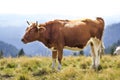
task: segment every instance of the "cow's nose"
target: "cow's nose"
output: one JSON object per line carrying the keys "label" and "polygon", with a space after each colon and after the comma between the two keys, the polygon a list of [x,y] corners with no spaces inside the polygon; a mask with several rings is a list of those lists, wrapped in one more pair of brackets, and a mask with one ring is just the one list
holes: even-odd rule
{"label": "cow's nose", "polygon": [[21,41],[24,42],[24,39],[22,37]]}

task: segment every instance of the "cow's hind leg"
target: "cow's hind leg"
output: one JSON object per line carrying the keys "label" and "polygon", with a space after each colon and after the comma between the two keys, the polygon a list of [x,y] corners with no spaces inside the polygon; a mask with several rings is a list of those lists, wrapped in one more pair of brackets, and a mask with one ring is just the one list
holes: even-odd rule
{"label": "cow's hind leg", "polygon": [[55,67],[57,55],[57,50],[53,50],[52,53],[52,69],[56,68]]}
{"label": "cow's hind leg", "polygon": [[101,44],[99,45],[101,45],[99,51],[98,52],[100,56],[101,59],[103,54],[104,55],[105,52],[104,51],[105,47],[103,42],[101,40]]}
{"label": "cow's hind leg", "polygon": [[92,68],[97,69],[98,69],[98,68],[100,65],[100,55],[99,51],[101,47],[101,41],[99,39],[95,38],[93,38],[91,44],[90,43],[91,47],[92,55],[93,57]]}
{"label": "cow's hind leg", "polygon": [[93,44],[92,42],[90,43],[91,49],[92,62],[91,68],[95,68],[95,55],[96,57]]}
{"label": "cow's hind leg", "polygon": [[61,70],[62,65],[61,67],[61,62],[63,55],[63,51],[62,50],[58,50],[58,70]]}

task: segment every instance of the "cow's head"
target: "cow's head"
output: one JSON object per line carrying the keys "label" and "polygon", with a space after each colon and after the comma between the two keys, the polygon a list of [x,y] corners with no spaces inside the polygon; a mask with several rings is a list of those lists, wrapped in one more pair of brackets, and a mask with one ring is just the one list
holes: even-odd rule
{"label": "cow's head", "polygon": [[40,38],[40,34],[41,34],[45,31],[45,27],[43,28],[44,27],[39,27],[37,20],[36,23],[32,23],[30,24],[27,20],[28,25],[29,25],[26,30],[25,34],[22,39],[22,42],[27,43],[35,41],[39,39]]}

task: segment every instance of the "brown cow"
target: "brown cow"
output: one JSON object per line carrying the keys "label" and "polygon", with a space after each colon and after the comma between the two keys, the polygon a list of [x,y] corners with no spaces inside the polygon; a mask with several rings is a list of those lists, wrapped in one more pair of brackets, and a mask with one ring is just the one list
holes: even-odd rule
{"label": "brown cow", "polygon": [[58,56],[58,68],[60,71],[61,67],[61,62],[63,54],[63,48],[66,48],[76,50],[80,50],[82,49],[89,44],[90,44],[91,48],[92,56],[93,56],[92,67],[96,69],[100,64],[100,55],[102,50],[103,52],[103,47],[102,38],[104,27],[104,20],[102,18],[98,17],[97,16],[96,20],[89,19],[79,20],[56,20],[47,22],[43,24],[34,23],[30,24],[28,22],[29,26],[26,30],[26,32],[22,40],[25,43],[27,43],[38,40],[39,41],[41,42],[49,48],[52,48],[52,56],[53,60],[52,67],[53,69],[55,66],[55,61]]}

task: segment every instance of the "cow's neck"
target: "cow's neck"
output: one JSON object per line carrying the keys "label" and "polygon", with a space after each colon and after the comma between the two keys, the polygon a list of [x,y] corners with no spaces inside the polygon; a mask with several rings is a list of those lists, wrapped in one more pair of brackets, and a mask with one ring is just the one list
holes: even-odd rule
{"label": "cow's neck", "polygon": [[[46,28],[46,31],[43,33],[39,35],[39,39],[38,40],[44,44],[46,46],[50,48],[51,46],[52,41],[51,38],[52,38],[51,34],[51,30],[49,29],[51,29],[48,25]],[[41,35],[42,35],[42,36],[41,37]]]}
{"label": "cow's neck", "polygon": [[52,27],[49,27],[47,32],[46,35],[47,33],[46,39],[47,43],[49,46],[50,49],[52,46],[53,41],[52,38]]}

